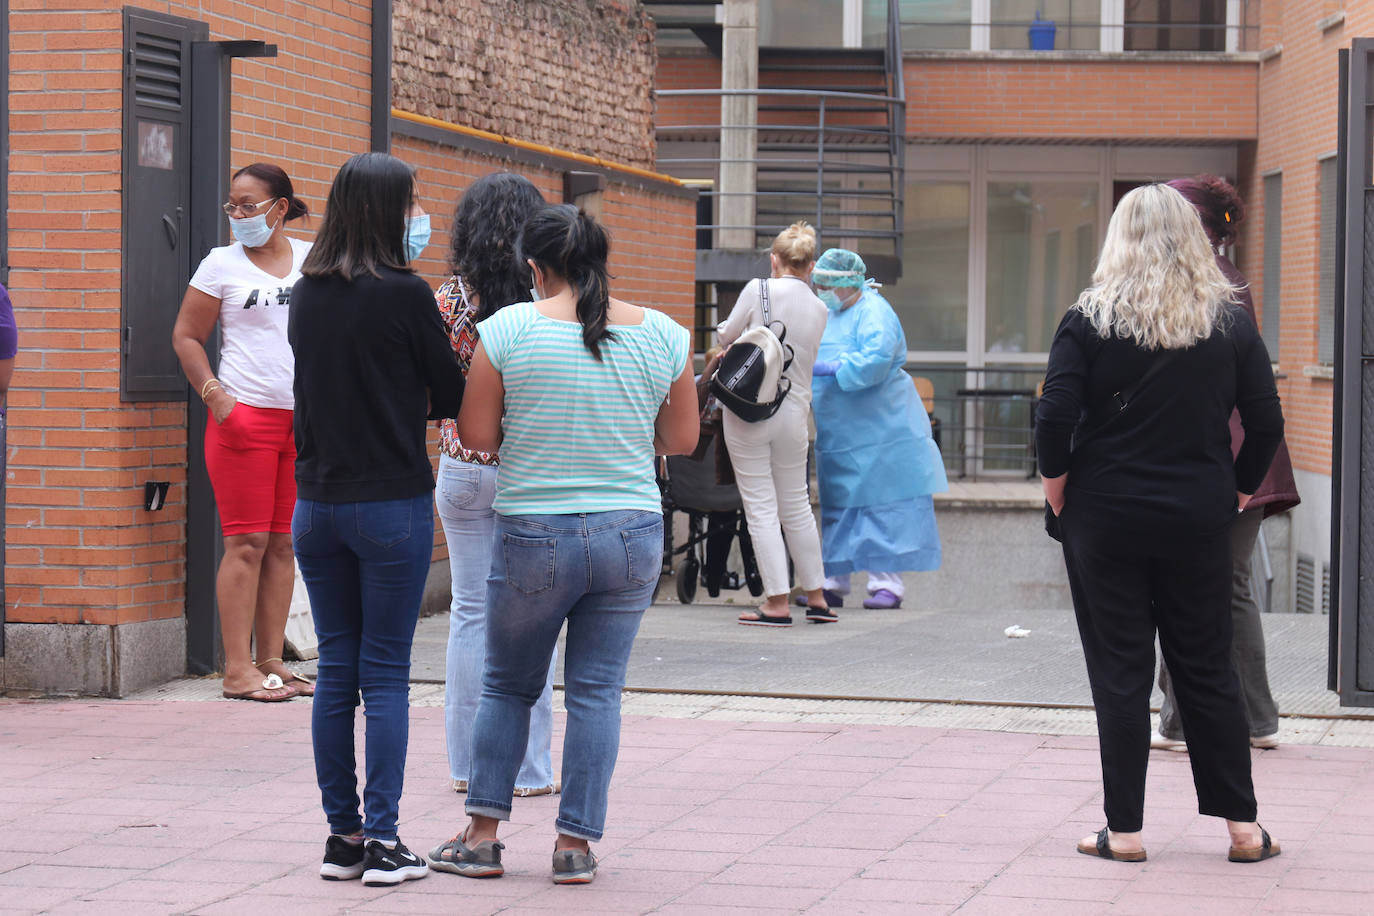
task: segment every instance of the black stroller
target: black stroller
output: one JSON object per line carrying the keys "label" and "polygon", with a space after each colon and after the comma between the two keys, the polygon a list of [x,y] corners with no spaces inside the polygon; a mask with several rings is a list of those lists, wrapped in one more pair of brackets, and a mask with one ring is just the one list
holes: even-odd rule
{"label": "black stroller", "polygon": [[[701,584],[713,598],[723,589],[747,588],[755,598],[763,593],[763,583],[758,571],[739,492],[734,485],[717,483],[715,457],[715,443],[711,437],[695,453],[703,457],[673,456],[658,461],[658,482],[662,493],[665,537],[663,564],[664,572],[674,572],[675,555],[683,556],[675,571],[677,597],[684,605],[692,602]],[[674,546],[673,512],[685,512],[687,516],[687,538],[684,544]],[[738,537],[744,576],[726,568],[732,543]]]}

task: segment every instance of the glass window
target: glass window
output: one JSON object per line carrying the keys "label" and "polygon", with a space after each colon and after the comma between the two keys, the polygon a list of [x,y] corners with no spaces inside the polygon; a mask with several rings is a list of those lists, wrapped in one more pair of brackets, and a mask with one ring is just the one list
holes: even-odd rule
{"label": "glass window", "polygon": [[1319,208],[1320,219],[1318,265],[1319,290],[1318,309],[1318,361],[1325,364],[1334,364],[1335,344],[1335,311],[1337,203],[1337,159],[1333,156],[1319,162]]}
{"label": "glass window", "polygon": [[941,182],[909,181],[906,186],[902,263],[903,271],[900,281],[881,290],[900,316],[910,350],[965,350],[967,335],[970,191],[968,182]]}
{"label": "glass window", "polygon": [[1263,203],[1264,207],[1263,242],[1262,336],[1271,358],[1276,361],[1279,356],[1279,338],[1281,295],[1282,216],[1282,174],[1274,174],[1263,178]]}
{"label": "glass window", "polygon": [[1096,182],[1039,181],[995,182],[988,183],[986,322],[985,348],[988,353],[1011,352],[1046,353],[1062,314],[1090,280],[1097,249],[1098,188]]}
{"label": "glass window", "polygon": [[760,47],[842,47],[844,38],[844,3],[837,0],[761,0],[758,5],[758,34]]}
{"label": "glass window", "polygon": [[[900,16],[902,24],[902,50],[937,49],[968,49],[971,45],[971,0],[900,0]],[[865,9],[865,23],[873,21],[878,12]]]}
{"label": "glass window", "polygon": [[991,17],[990,44],[991,49],[1050,50],[1098,50],[1100,43],[1101,0],[990,0]]}
{"label": "glass window", "polygon": [[1227,0],[1124,0],[1125,27],[1122,48],[1127,51],[1224,51],[1226,44],[1226,14]]}

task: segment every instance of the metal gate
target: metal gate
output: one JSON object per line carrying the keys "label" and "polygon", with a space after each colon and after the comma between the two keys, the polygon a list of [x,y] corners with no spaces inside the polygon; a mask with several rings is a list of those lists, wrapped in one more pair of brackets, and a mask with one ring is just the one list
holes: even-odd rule
{"label": "metal gate", "polygon": [[1328,686],[1339,693],[1341,706],[1374,706],[1374,133],[1374,39],[1354,39],[1351,49],[1340,51],[1340,107],[1337,178],[1337,225],[1335,305],[1336,315],[1334,417],[1332,463],[1332,553],[1334,565]]}

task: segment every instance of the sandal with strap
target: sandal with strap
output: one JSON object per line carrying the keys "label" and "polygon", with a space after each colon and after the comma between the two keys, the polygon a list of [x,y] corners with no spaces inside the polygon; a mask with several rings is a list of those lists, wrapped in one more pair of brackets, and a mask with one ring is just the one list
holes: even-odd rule
{"label": "sandal with strap", "polygon": [[[294,687],[288,687],[277,674],[271,674],[264,678],[260,687],[241,692],[231,692],[227,690],[222,690],[222,697],[229,699],[244,700],[262,702],[283,702],[295,698],[298,694]],[[279,695],[274,692],[285,689],[289,691],[283,695]]]}
{"label": "sandal with strap", "polygon": [[793,621],[792,615],[768,615],[760,611],[750,611],[746,613],[754,614],[753,618],[742,616],[738,618],[738,624],[751,626],[792,627]]}
{"label": "sandal with strap", "polygon": [[1228,861],[1246,863],[1259,862],[1277,856],[1281,853],[1280,847],[1261,825],[1261,844],[1256,847],[1239,847],[1231,844],[1228,854]]}
{"label": "sandal with strap", "polygon": [[1144,849],[1133,851],[1118,851],[1111,849],[1109,841],[1109,830],[1105,827],[1097,833],[1094,843],[1084,840],[1079,841],[1076,848],[1079,853],[1120,862],[1144,862],[1147,857]]}
{"label": "sandal with strap", "polygon": [[[288,684],[301,696],[313,696],[315,692],[315,685],[313,681],[287,668],[287,677],[284,682]],[[261,666],[280,662],[285,667],[282,657],[276,657],[263,660],[254,664],[261,670]],[[272,676],[280,677],[280,675],[273,674]]]}

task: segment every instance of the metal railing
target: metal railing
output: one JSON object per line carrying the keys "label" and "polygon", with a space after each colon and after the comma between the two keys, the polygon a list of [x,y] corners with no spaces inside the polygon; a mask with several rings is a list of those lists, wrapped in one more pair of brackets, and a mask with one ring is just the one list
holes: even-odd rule
{"label": "metal railing", "polygon": [[[758,152],[752,159],[732,159],[709,155],[659,157],[657,168],[682,179],[706,179],[714,183],[700,193],[713,203],[728,195],[753,197],[755,218],[751,225],[725,224],[714,220],[698,225],[698,230],[751,229],[761,247],[771,243],[773,237],[797,218],[813,219],[819,236],[828,236],[835,245],[838,239],[882,239],[891,244],[894,257],[900,252],[902,220],[905,101],[902,97],[841,91],[762,89],[685,89],[658,91],[660,99],[751,96],[757,99],[761,115],[753,125],[724,125],[716,123],[661,124],[656,128],[661,143],[681,139],[713,150],[726,130],[758,131]],[[713,185],[719,182],[721,164],[748,163],[755,169],[755,191],[723,192]],[[881,209],[870,205],[881,201]]]}
{"label": "metal railing", "polygon": [[910,375],[929,379],[934,389],[932,427],[938,438],[947,473],[953,479],[974,480],[983,479],[1032,478],[1037,474],[1034,435],[1034,413],[1044,369],[1038,366],[979,368],[946,365],[914,364],[906,366]]}
{"label": "metal railing", "polygon": [[[970,19],[902,19],[901,25],[907,49],[918,50],[1043,50],[1093,52],[1156,52],[1160,51],[1221,53],[1258,50],[1259,23],[1251,13],[1251,2],[1241,2],[1241,19],[1237,22],[1132,20],[1122,23],[1104,23],[1095,18],[1076,20],[1072,17],[1058,18],[1054,21],[1007,17],[974,22]],[[1050,49],[1038,44],[1033,36],[1049,39]]]}

